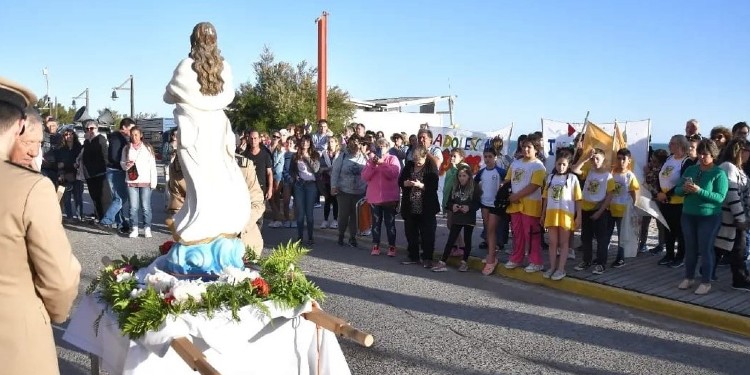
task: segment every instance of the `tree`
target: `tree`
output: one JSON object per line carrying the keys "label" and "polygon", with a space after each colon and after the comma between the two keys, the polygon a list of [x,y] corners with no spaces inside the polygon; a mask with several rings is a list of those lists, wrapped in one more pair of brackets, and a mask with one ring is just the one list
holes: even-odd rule
{"label": "tree", "polygon": [[48,116],[52,116],[56,118],[58,124],[66,124],[71,123],[76,110],[75,108],[71,107],[66,108],[61,104],[59,102],[55,104],[49,103],[42,98],[37,101],[36,106],[39,109],[42,119],[44,119]]}
{"label": "tree", "polygon": [[[305,60],[295,66],[283,61],[275,61],[275,57],[268,47],[264,47],[259,61],[252,64],[257,81],[243,83],[237,91],[235,99],[228,109],[227,114],[235,130],[257,129],[263,131],[285,127],[290,124],[301,124],[305,120],[316,123],[317,93],[317,69],[309,66]],[[354,113],[354,107],[349,101],[349,93],[337,86],[328,88],[328,126],[334,131],[340,131]]]}

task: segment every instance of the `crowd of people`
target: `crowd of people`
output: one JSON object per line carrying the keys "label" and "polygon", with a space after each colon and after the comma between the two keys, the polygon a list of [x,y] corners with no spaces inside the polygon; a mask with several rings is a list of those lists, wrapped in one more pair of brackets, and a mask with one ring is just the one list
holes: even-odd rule
{"label": "crowd of people", "polygon": [[[510,233],[514,233],[506,268],[524,267],[526,272],[543,272],[543,277],[559,280],[565,277],[567,259],[575,259],[573,236],[580,229],[580,260],[573,269],[597,274],[625,265],[624,248],[618,244],[614,262],[606,264],[615,228],[621,232],[623,216],[638,198],[639,191],[648,192],[658,203],[661,219],[643,218],[638,250],[662,256],[657,264],[673,268],[685,267],[685,279],[678,287],[684,290],[695,285],[697,268],[701,279],[694,293],[708,294],[719,263],[731,265],[734,289],[750,290],[746,265],[750,228],[748,182],[750,147],[747,123],[739,122],[731,129],[716,126],[705,139],[698,132],[698,121],[688,121],[685,134],[673,135],[666,150],[651,150],[642,182],[632,172],[632,155],[627,148],[619,149],[610,161],[605,151],[595,148],[584,155],[582,135],[570,146],[558,149],[547,159],[540,132],[519,136],[515,153],[504,156],[502,138],[493,139],[483,151],[483,167],[477,170],[465,163],[464,149],[452,148],[441,197],[437,192],[444,152],[433,144],[433,134],[427,125],[414,134],[395,133],[387,139],[383,133],[367,130],[364,124],[349,124],[340,135],[333,135],[325,120],[320,120],[315,131],[305,126],[293,126],[268,133],[249,130],[239,137],[236,153],[252,162],[263,205],[271,209],[269,228],[296,228],[297,239],[311,246],[315,244],[314,207],[323,206],[323,221],[319,228],[337,230],[339,246],[358,246],[358,216],[364,203],[370,216],[371,254],[396,256],[396,219],[400,214],[408,247],[404,264],[419,264],[436,272],[446,271],[448,256],[462,256],[459,271],[467,271],[474,229],[480,216],[483,226],[479,247],[489,249],[482,274],[493,274],[498,262],[498,252],[509,244]],[[151,237],[151,192],[157,184],[156,154],[132,119],[122,119],[118,130],[104,136],[93,121],[84,123],[86,139],[81,145],[71,128],[58,131],[56,121],[48,117],[43,138],[42,173],[64,189],[62,200],[66,220],[83,220],[83,185],[85,181],[96,210],[90,224],[111,233],[118,230],[135,238],[141,227],[145,237]],[[445,213],[449,234],[441,259],[433,263],[437,223],[436,214]],[[162,150],[165,160],[175,162],[176,135],[173,131]],[[659,245],[646,250],[646,241],[651,221],[656,221]],[[24,162],[32,163],[36,156],[29,152]],[[542,254],[542,248],[549,248],[547,263]],[[263,215],[256,220],[259,230],[263,227]]]}
{"label": "crowd of people", "polygon": [[[313,210],[323,196],[323,221],[319,228],[338,230],[338,245],[358,247],[356,218],[363,203],[368,207],[371,221],[372,255],[396,256],[396,217],[400,214],[408,247],[403,264],[419,264],[436,272],[446,271],[448,256],[461,256],[460,271],[466,271],[472,248],[472,235],[479,215],[483,224],[481,248],[489,248],[482,274],[493,274],[498,263],[498,252],[513,239],[506,268],[524,267],[525,272],[543,272],[543,276],[557,281],[565,277],[567,259],[575,259],[572,240],[579,229],[581,246],[577,248],[582,257],[573,269],[597,274],[625,266],[624,248],[617,243],[613,262],[608,264],[610,247],[615,229],[622,232],[623,218],[641,193],[648,191],[657,202],[662,215],[657,221],[659,244],[650,250],[645,246],[652,217],[643,217],[638,249],[656,255],[665,254],[657,264],[674,268],[685,267],[685,280],[677,286],[683,290],[694,286],[698,267],[701,275],[695,294],[708,294],[719,261],[731,264],[733,288],[750,291],[750,282],[745,264],[748,244],[748,182],[750,144],[747,140],[748,126],[743,121],[731,130],[717,126],[706,139],[698,133],[698,121],[689,120],[684,134],[674,135],[667,150],[650,150],[643,182],[633,172],[633,157],[627,147],[616,151],[610,159],[606,151],[595,148],[583,154],[583,136],[578,136],[572,146],[558,148],[548,159],[544,152],[541,132],[519,136],[516,150],[510,155],[503,154],[503,139],[493,139],[483,151],[483,167],[477,170],[465,163],[464,149],[450,149],[450,167],[445,171],[443,194],[438,197],[438,184],[444,152],[433,144],[433,133],[425,125],[415,134],[396,133],[387,138],[382,132],[368,131],[363,123],[346,126],[342,134],[334,136],[325,120],[320,120],[315,130],[298,125],[266,133],[250,130],[241,135],[236,151],[254,161],[271,211],[269,228],[296,228],[298,240],[314,245]],[[449,234],[441,259],[434,262],[437,214],[445,213]],[[541,249],[549,248],[546,264]]]}
{"label": "crowd of people", "polygon": [[[120,232],[134,238],[140,236],[139,227],[143,229],[143,237],[151,237],[152,212],[151,191],[157,187],[156,153],[152,146],[143,140],[143,132],[131,118],[125,118],[120,121],[118,130],[105,134],[100,133],[98,124],[93,118],[82,122],[85,133],[82,145],[72,127],[59,129],[56,119],[48,117],[45,122],[45,129],[42,141],[40,166],[33,168],[41,170],[42,174],[51,179],[55,187],[63,191],[61,200],[64,210],[64,222],[86,222],[108,233]],[[83,208],[84,182],[94,206],[93,214],[85,214]]]}

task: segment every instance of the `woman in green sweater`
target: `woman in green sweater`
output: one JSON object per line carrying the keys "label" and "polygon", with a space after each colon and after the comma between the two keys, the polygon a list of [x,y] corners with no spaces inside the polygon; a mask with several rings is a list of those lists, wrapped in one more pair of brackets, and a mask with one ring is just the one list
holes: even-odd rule
{"label": "woman in green sweater", "polygon": [[675,194],[685,196],[684,201],[681,222],[685,245],[685,279],[679,284],[678,289],[689,289],[694,283],[698,254],[701,254],[702,268],[701,285],[695,290],[695,294],[703,295],[710,291],[711,270],[715,261],[714,256],[714,242],[721,224],[722,205],[728,190],[728,180],[726,172],[714,164],[714,159],[718,157],[719,150],[714,141],[705,138],[697,144],[698,163],[688,168],[683,175],[680,183],[675,190]]}

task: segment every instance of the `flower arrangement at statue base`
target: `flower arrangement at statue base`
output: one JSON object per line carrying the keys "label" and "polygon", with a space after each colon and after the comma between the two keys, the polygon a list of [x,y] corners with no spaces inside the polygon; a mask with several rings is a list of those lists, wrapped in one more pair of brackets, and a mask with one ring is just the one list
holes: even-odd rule
{"label": "flower arrangement at statue base", "polygon": [[[309,251],[296,242],[278,246],[266,257],[255,259],[254,251],[248,250],[245,255],[245,269],[226,268],[218,275],[186,279],[161,271],[165,256],[140,257],[136,255],[116,260],[105,267],[87,289],[87,294],[94,293],[116,319],[122,334],[134,339],[142,338],[146,333],[162,329],[170,317],[175,318],[184,314],[195,316],[202,315],[209,319],[215,316],[229,316],[236,321],[240,320],[240,309],[254,308],[257,313],[270,316],[270,309],[281,309],[294,310],[313,301],[321,301],[325,296],[315,284],[308,280],[297,263]],[[161,253],[172,246],[166,242],[160,248]],[[105,309],[94,324],[97,331]]]}

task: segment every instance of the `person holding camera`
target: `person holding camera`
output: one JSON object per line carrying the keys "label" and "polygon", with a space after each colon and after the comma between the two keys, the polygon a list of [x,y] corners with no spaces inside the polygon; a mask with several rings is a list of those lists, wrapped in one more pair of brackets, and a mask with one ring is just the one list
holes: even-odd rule
{"label": "person holding camera", "polygon": [[380,255],[381,226],[385,226],[389,247],[387,255],[392,257],[396,257],[396,234],[395,217],[399,199],[399,190],[398,179],[401,169],[399,159],[395,156],[388,153],[389,144],[385,138],[379,138],[375,143],[375,150],[362,171],[362,179],[367,183],[366,196],[367,204],[370,204],[372,221],[371,230],[373,245],[371,255]]}

